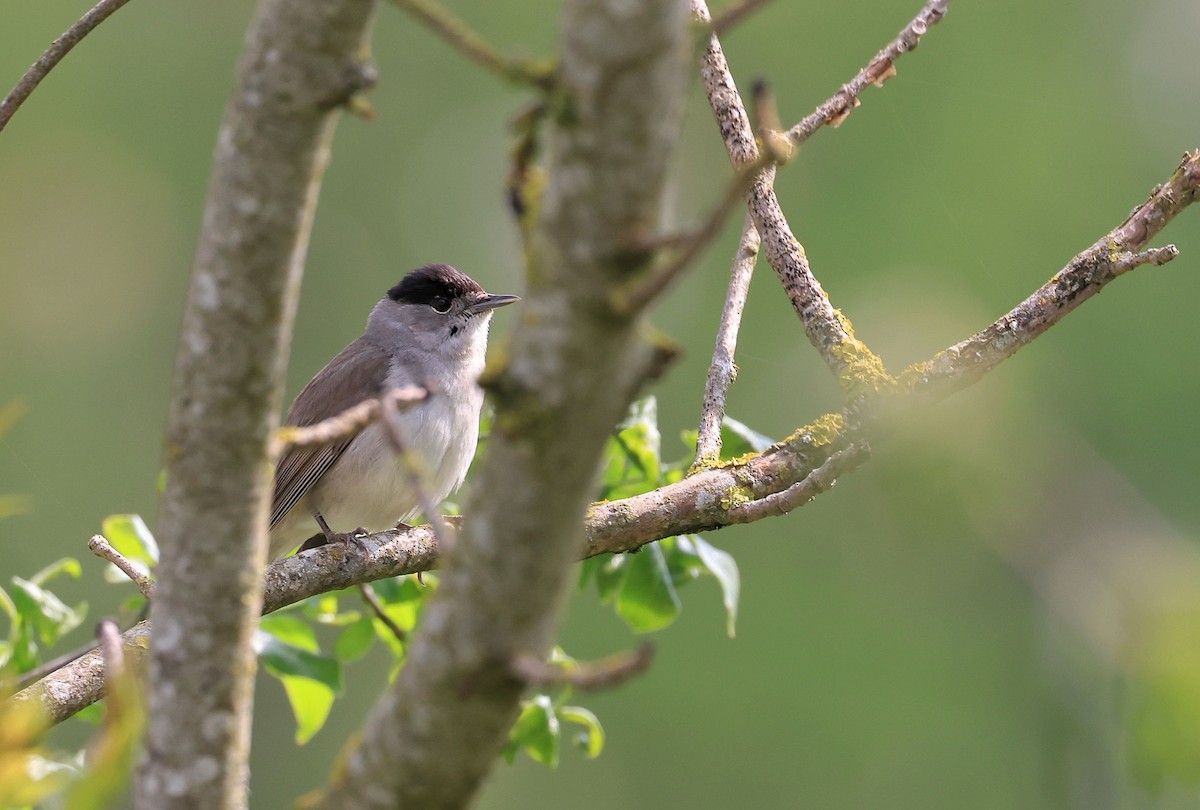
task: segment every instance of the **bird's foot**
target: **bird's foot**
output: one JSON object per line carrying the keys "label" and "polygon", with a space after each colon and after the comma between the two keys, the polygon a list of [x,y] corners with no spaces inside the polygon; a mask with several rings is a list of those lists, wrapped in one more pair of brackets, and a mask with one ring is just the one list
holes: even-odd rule
{"label": "bird's foot", "polygon": [[311,537],[300,547],[300,551],[307,550],[331,543],[339,543],[345,546],[354,545],[362,552],[364,557],[369,561],[372,556],[370,549],[366,546],[365,539],[371,535],[365,528],[359,527],[350,532],[333,532],[319,512],[313,515],[322,531],[322,532]]}
{"label": "bird's foot", "polygon": [[372,556],[371,551],[364,541],[371,535],[365,528],[359,527],[350,532],[340,533],[332,533],[327,537],[327,542],[332,543],[340,543],[346,546],[352,545],[358,548],[362,552],[365,559],[369,561]]}

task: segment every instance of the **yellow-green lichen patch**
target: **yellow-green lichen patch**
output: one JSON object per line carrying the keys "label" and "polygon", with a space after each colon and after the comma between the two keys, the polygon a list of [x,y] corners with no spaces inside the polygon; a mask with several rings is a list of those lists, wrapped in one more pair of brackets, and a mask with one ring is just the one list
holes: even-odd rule
{"label": "yellow-green lichen patch", "polygon": [[755,500],[752,490],[749,487],[741,485],[734,485],[724,492],[720,499],[720,505],[723,511],[727,512],[751,502]]}
{"label": "yellow-green lichen patch", "polygon": [[828,413],[823,415],[809,424],[799,428],[776,446],[800,446],[808,448],[820,447],[834,443],[841,438],[845,428],[845,420],[841,413]]}
{"label": "yellow-green lichen patch", "polygon": [[831,353],[844,364],[838,375],[838,382],[847,398],[853,399],[864,395],[880,395],[892,393],[895,386],[895,380],[889,375],[881,358],[869,349],[866,344],[855,337],[852,324],[839,309],[833,312],[848,337],[831,348]]}
{"label": "yellow-green lichen patch", "polygon": [[799,436],[807,435],[812,447],[819,447],[831,444],[840,439],[845,428],[844,417],[839,413],[829,413],[820,417],[812,423],[798,431]]}

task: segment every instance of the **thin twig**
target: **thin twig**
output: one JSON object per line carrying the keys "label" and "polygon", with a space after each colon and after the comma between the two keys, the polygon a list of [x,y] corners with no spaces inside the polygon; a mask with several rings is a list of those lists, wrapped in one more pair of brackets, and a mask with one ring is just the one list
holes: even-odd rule
{"label": "thin twig", "polygon": [[403,426],[399,420],[400,413],[394,398],[386,395],[379,398],[382,414],[381,421],[386,435],[400,459],[405,471],[410,489],[416,497],[419,507],[431,527],[442,553],[446,553],[451,549],[452,537],[448,531],[438,509],[439,504],[433,500],[426,485],[426,476],[427,470],[425,460],[409,447]]}
{"label": "thin twig", "polygon": [[731,523],[746,523],[786,514],[806,504],[820,494],[831,489],[840,476],[861,466],[870,456],[870,448],[865,444],[855,443],[833,454],[822,464],[811,472],[802,480],[782,490],[759,499],[731,507],[728,512]]}
{"label": "thin twig", "polygon": [[839,126],[855,107],[860,105],[859,96],[870,83],[879,86],[896,73],[894,63],[901,55],[916,48],[921,38],[929,28],[944,17],[950,0],[929,0],[913,20],[850,81],[812,113],[788,130],[787,135],[795,145],[799,145],[824,125]]}
{"label": "thin twig", "polygon": [[96,534],[88,542],[88,547],[94,554],[111,563],[124,573],[138,588],[142,595],[148,599],[152,598],[154,587],[152,580],[133,563],[121,554],[102,535]]}
{"label": "thin twig", "polygon": [[50,46],[22,77],[0,104],[0,132],[4,129],[10,119],[46,76],[82,39],[116,11],[126,4],[129,0],[101,0],[53,42]]}
{"label": "thin twig", "polygon": [[655,270],[649,278],[643,280],[639,279],[632,289],[618,291],[614,296],[614,305],[617,310],[626,314],[640,311],[659,297],[667,287],[688,269],[703,250],[718,234],[731,213],[742,204],[749,189],[762,177],[774,175],[776,160],[775,154],[764,150],[754,162],[741,169],[730,184],[722,198],[699,227],[689,233],[683,239],[673,238],[663,244],[678,244],[677,252],[663,265]]}
{"label": "thin twig", "polygon": [[309,447],[329,444],[354,435],[381,417],[381,403],[388,402],[394,409],[407,408],[425,400],[430,394],[426,388],[410,386],[392,389],[380,396],[357,404],[334,416],[313,425],[304,427],[286,426],[279,429],[276,435],[275,456],[290,447]]}
{"label": "thin twig", "polygon": [[545,91],[553,87],[554,77],[553,70],[524,59],[506,57],[493,48],[482,36],[463,21],[432,0],[392,0],[393,4],[410,14],[461,54],[490,72],[505,79],[526,83]]}
{"label": "thin twig", "polygon": [[359,590],[364,600],[377,619],[383,623],[398,641],[406,642],[408,633],[402,628],[388,615],[384,606],[369,582],[359,585]]}
{"label": "thin twig", "polygon": [[1180,252],[1174,244],[1158,248],[1153,248],[1138,252],[1127,252],[1113,256],[1112,270],[1115,275],[1119,275],[1143,265],[1161,266],[1178,257]]}
{"label": "thin twig", "polygon": [[695,468],[719,458],[722,444],[721,427],[725,413],[727,393],[736,376],[737,371],[734,359],[740,324],[754,267],[757,261],[761,240],[749,214],[747,214],[736,254],[732,263],[730,279],[718,330],[712,359],[706,382],[702,412],[698,432]]}
{"label": "thin twig", "polygon": [[743,1],[727,8],[723,9],[712,18],[711,30],[718,35],[722,35],[763,6],[769,0],[741,0]]}
{"label": "thin twig", "polygon": [[513,673],[530,686],[541,687],[566,685],[584,691],[611,688],[624,682],[648,669],[654,657],[654,646],[647,642],[635,650],[621,652],[593,662],[578,662],[567,666],[552,664],[532,655],[526,654],[517,656],[511,664]]}
{"label": "thin twig", "polygon": [[97,623],[96,630],[97,645],[100,649],[104,660],[104,674],[106,683],[105,694],[111,699],[115,698],[119,700],[119,691],[116,687],[117,682],[125,675],[125,662],[120,631],[115,621],[110,618],[104,618]]}

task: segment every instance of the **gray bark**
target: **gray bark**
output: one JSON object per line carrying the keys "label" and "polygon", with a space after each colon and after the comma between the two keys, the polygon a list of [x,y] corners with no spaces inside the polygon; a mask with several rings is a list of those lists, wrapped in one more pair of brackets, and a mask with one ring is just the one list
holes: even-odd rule
{"label": "gray bark", "polygon": [[469,804],[495,760],[518,709],[523,684],[511,672],[518,654],[545,655],[551,644],[565,590],[582,541],[582,521],[605,437],[623,412],[652,350],[639,336],[639,321],[616,313],[609,298],[614,286],[642,271],[649,256],[630,253],[631,244],[656,228],[665,174],[677,135],[690,46],[686,2],[644,3],[574,0],[564,10],[561,112],[551,128],[546,164],[549,180],[529,247],[529,286],[523,312],[502,366],[487,375],[497,409],[487,456],[473,486],[463,533],[449,556],[441,584],[428,607],[396,684],[373,710],[360,742],[320,804],[325,808],[456,808]]}
{"label": "gray bark", "polygon": [[180,336],[166,444],[167,477],[157,534],[163,549],[153,609],[150,709],[144,754],[134,783],[138,808],[244,808],[255,658],[251,643],[261,598],[270,474],[267,442],[277,421],[288,344],[309,231],[338,108],[371,81],[372,71],[358,60],[374,6],[373,0],[264,0],[249,34],[235,93],[220,128],[212,178]]}

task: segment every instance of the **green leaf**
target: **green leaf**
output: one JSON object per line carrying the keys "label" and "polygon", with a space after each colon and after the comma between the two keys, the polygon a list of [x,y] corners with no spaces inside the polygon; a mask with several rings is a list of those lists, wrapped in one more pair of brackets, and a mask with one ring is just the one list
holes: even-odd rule
{"label": "green leaf", "polygon": [[696,552],[691,536],[684,536],[666,538],[657,542],[662,548],[671,576],[672,583],[677,587],[681,586],[696,579],[707,572],[702,560]]}
{"label": "green leaf", "polygon": [[41,586],[58,575],[65,574],[76,580],[81,576],[82,569],[78,560],[71,558],[62,558],[43,568],[31,577],[30,581],[36,585]]}
{"label": "green leaf", "polygon": [[429,584],[437,581],[432,577],[426,577],[427,585],[421,586],[415,575],[389,578],[372,583],[372,587],[379,598],[384,604],[417,603],[423,602],[433,589]]}
{"label": "green leaf", "polygon": [[11,598],[3,588],[0,588],[0,609],[6,614],[10,621],[16,623],[19,619],[19,613]]}
{"label": "green leaf", "polygon": [[22,619],[22,623],[35,629],[38,637],[48,646],[57,642],[61,637],[81,623],[86,613],[86,603],[82,603],[75,608],[69,607],[51,592],[30,581],[17,577],[12,577],[13,588],[12,599]]}
{"label": "green leaf", "polygon": [[546,695],[537,695],[532,698],[522,702],[522,711],[510,733],[510,741],[525,751],[534,760],[552,768],[557,766],[559,759],[560,725],[550,697]]}
{"label": "green leaf", "polygon": [[38,666],[37,647],[34,637],[34,623],[30,621],[20,620],[16,624],[11,639],[10,657],[9,662],[18,673],[28,672]]}
{"label": "green leaf", "polygon": [[313,627],[297,617],[277,614],[263,618],[256,639],[256,648],[264,669],[282,682],[297,723],[296,744],[304,744],[322,727],[328,716],[335,694],[341,690],[341,672],[338,660],[320,653]]}
{"label": "green leaf", "polygon": [[618,427],[617,433],[606,444],[604,472],[602,478],[602,497],[608,499],[620,498],[647,491],[658,484],[661,472],[660,455],[661,438],[657,426],[656,401],[652,396],[631,404],[628,416]]}
{"label": "green leaf", "polygon": [[663,551],[656,542],[642,548],[640,552],[629,556],[628,571],[617,599],[616,610],[633,631],[641,633],[661,629],[671,624],[678,615],[682,607],[665,560]]}
{"label": "green leaf", "polygon": [[306,678],[322,684],[336,692],[341,690],[340,664],[334,658],[284,642],[268,632],[260,631],[256,637],[256,647],[260,660],[267,671],[281,680],[289,676]]}
{"label": "green leaf", "polygon": [[155,539],[139,514],[118,514],[106,517],[102,522],[102,533],[114,548],[129,560],[141,563],[150,568],[154,567],[159,559],[159,549]]}
{"label": "green leaf", "polygon": [[364,616],[357,621],[348,625],[343,629],[334,645],[334,655],[340,662],[349,662],[359,659],[368,652],[375,639],[374,620],[369,616]]}
{"label": "green leaf", "polygon": [[775,442],[768,437],[755,431],[739,421],[725,415],[722,422],[722,456],[726,458],[734,458],[752,452],[763,452]]}
{"label": "green leaf", "polygon": [[716,578],[721,588],[723,601],[727,615],[727,632],[730,638],[734,638],[740,591],[740,576],[737,564],[732,555],[710,544],[698,536],[691,536],[690,540],[708,572]]}
{"label": "green leaf", "polygon": [[586,757],[593,760],[601,753],[605,740],[604,731],[597,717],[588,709],[578,706],[562,706],[556,711],[560,720],[583,726],[583,730],[574,736],[573,741],[582,748]]}
{"label": "green leaf", "polygon": [[584,560],[582,565],[584,573],[581,577],[581,585],[585,584],[588,579],[593,579],[596,584],[597,591],[601,604],[608,604],[618,593],[624,581],[627,571],[629,555],[619,554],[599,556]]}
{"label": "green leaf", "polygon": [[292,709],[296,724],[295,741],[297,745],[302,745],[309,741],[323,726],[327,719],[334,701],[335,691],[326,684],[306,677],[284,675],[280,677]]}
{"label": "green leaf", "polygon": [[319,644],[312,626],[298,617],[285,614],[274,614],[269,616],[262,617],[260,621],[260,629],[274,637],[282,643],[297,647],[309,652],[319,652]]}

